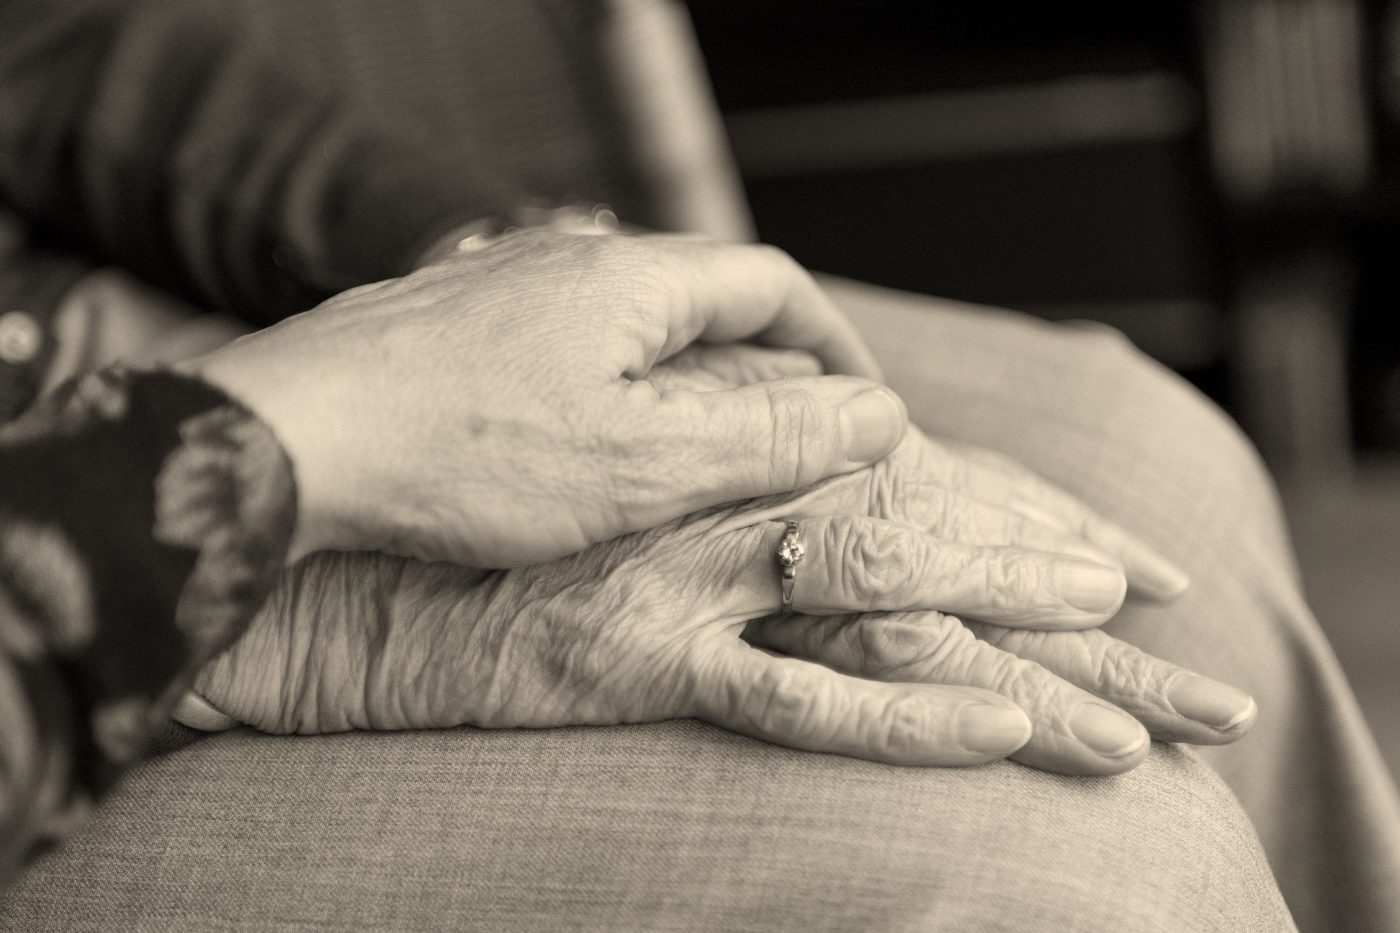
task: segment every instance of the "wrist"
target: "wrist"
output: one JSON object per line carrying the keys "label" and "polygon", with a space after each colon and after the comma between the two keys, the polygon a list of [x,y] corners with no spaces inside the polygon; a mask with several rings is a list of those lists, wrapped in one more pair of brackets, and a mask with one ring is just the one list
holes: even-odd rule
{"label": "wrist", "polygon": [[305,404],[298,404],[299,390],[274,367],[259,365],[259,359],[268,355],[248,348],[245,344],[258,342],[255,334],[207,353],[175,364],[175,371],[197,378],[218,389],[246,408],[271,432],[289,461],[297,490],[295,519],[286,561],[289,566],[308,554],[337,547],[328,510],[322,502],[315,449],[311,438],[313,418],[306,417]]}

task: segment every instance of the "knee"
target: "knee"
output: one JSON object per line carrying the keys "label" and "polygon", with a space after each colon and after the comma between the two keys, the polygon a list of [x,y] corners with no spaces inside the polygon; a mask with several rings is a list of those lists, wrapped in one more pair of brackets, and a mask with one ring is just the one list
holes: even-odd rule
{"label": "knee", "polygon": [[[1235,798],[1215,774],[1193,757],[1174,748],[1158,747],[1144,765],[1124,779],[1075,784],[1055,778],[1057,803],[1041,812],[1051,814],[1022,841],[1027,863],[1010,892],[1000,891],[1006,910],[1038,921],[1039,928],[1097,930],[1145,929],[1202,930],[1287,930],[1287,911],[1254,830]],[[990,901],[999,893],[989,884],[984,896]],[[1032,826],[1037,817],[1028,813],[1025,820]]]}
{"label": "knee", "polygon": [[[846,836],[840,846],[808,847],[799,874],[825,893],[837,893],[883,926],[943,930],[986,929],[1070,929],[1287,930],[1286,909],[1247,817],[1219,779],[1197,760],[1173,748],[1159,748],[1140,769],[1122,778],[1075,781],[1007,765],[935,776],[929,783],[942,786],[936,799],[916,792],[906,799],[887,788],[860,801],[866,823],[880,827],[867,838]],[[895,780],[890,787],[922,784]],[[839,804],[829,812],[842,816]]]}
{"label": "knee", "polygon": [[1133,463],[1145,480],[1170,490],[1169,499],[1190,503],[1213,503],[1226,510],[1254,536],[1284,544],[1286,538],[1276,485],[1253,443],[1230,416],[1186,380],[1136,348],[1123,334],[1098,324],[1093,329],[1065,328],[1070,352],[1079,360],[1092,389],[1116,401],[1100,407],[1109,453],[1125,464]]}
{"label": "knee", "polygon": [[1124,423],[1145,434],[1169,437],[1182,451],[1209,451],[1218,467],[1250,474],[1253,481],[1267,484],[1272,482],[1253,443],[1225,411],[1181,376],[1137,348],[1121,331],[1098,323],[1091,329],[1070,328],[1075,345],[1073,353],[1084,361],[1083,365],[1120,394],[1127,416]]}

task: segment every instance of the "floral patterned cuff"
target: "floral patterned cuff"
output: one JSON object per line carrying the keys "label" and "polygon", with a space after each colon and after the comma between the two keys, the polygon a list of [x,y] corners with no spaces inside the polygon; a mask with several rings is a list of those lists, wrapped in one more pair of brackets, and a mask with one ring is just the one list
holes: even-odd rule
{"label": "floral patterned cuff", "polygon": [[110,369],[70,384],[0,431],[0,723],[0,877],[13,871],[38,845],[64,834],[122,769],[144,756],[167,719],[166,713],[201,664],[238,638],[271,590],[286,558],[297,511],[292,466],[272,432],[248,410],[199,379],[164,372],[133,373]]}

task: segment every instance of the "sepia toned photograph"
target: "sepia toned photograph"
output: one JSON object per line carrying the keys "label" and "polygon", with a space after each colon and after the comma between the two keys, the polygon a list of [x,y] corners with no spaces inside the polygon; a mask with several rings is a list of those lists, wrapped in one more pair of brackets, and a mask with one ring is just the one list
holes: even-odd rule
{"label": "sepia toned photograph", "polygon": [[1224,0],[1104,5],[854,0],[0,0],[0,931],[578,931],[582,933],[1400,933],[1400,161],[1400,4],[1382,0]]}

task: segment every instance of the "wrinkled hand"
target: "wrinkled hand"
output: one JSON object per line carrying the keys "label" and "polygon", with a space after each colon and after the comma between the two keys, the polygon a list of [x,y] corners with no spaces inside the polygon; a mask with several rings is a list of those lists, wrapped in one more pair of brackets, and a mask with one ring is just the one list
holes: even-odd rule
{"label": "wrinkled hand", "polygon": [[[269,732],[476,725],[497,727],[629,722],[691,716],[788,745],[909,764],[967,764],[1003,756],[1057,772],[1100,774],[1131,769],[1148,751],[1143,724],[1159,739],[1205,743],[1229,742],[1247,730],[1255,713],[1249,697],[1139,651],[1098,631],[1021,631],[1010,625],[1092,626],[1108,613],[1068,608],[1055,582],[1060,566],[1081,567],[1077,552],[1171,568],[1158,555],[1046,485],[1037,509],[1073,509],[1065,519],[1043,526],[1010,508],[976,500],[929,477],[949,477],[991,499],[997,473],[913,432],[882,467],[831,480],[806,493],[730,508],[610,542],[554,564],[499,573],[371,555],[318,555],[293,568],[242,641],[200,673],[195,685],[216,709]],[[820,509],[819,500],[858,514],[804,519],[809,551],[798,577],[797,608],[824,612],[933,605],[1009,624],[967,623],[935,611],[785,617],[768,615],[779,596],[772,554],[782,529],[770,517]],[[739,347],[684,355],[657,375],[699,388],[792,374],[817,365],[803,356]],[[1016,546],[1025,542],[1065,550],[1060,555]],[[739,641],[740,630],[749,643],[791,655],[778,658]],[[898,516],[911,524],[876,521],[869,513]],[[1099,546],[1075,537],[1070,528],[1087,529]],[[926,535],[915,524],[949,533],[953,540]],[[1124,589],[1121,574],[1113,586],[1115,609]]]}
{"label": "wrinkled hand", "polygon": [[[195,688],[217,709],[267,732],[310,732],[455,726],[526,727],[626,723],[692,716],[782,744],[906,764],[970,764],[1004,756],[1028,740],[1031,725],[1019,708],[994,692],[949,684],[888,683],[847,676],[808,661],[770,656],[739,639],[745,622],[772,610],[778,599],[774,553],[784,526],[756,518],[752,509],[727,507],[601,544],[561,561],[505,571],[474,571],[382,555],[320,553],[293,566],[241,640],[197,674]],[[867,534],[872,520],[829,519],[819,533],[837,540]],[[823,567],[807,574],[807,593],[826,602],[839,602],[844,586],[822,592]]]}
{"label": "wrinkled hand", "polygon": [[[1011,458],[986,449],[934,440],[912,428],[886,459],[869,470],[858,471],[779,500],[781,507],[769,511],[793,518],[837,514],[864,514],[912,525],[948,541],[979,545],[1008,545],[1083,557],[1091,562],[1121,570],[1134,594],[1157,600],[1174,599],[1190,585],[1185,573],[1149,546]],[[735,386],[819,373],[821,363],[803,351],[778,351],[742,344],[688,348],[647,377],[656,385],[669,390],[720,391]],[[1120,606],[1123,594],[1122,579],[1092,566],[1062,565],[1080,571],[1076,598],[1099,607],[1083,606],[1103,622]],[[1043,624],[1050,620],[1039,618],[1023,621]],[[1028,587],[1033,581],[1023,578],[1017,584]]]}
{"label": "wrinkled hand", "polygon": [[[986,622],[963,621],[936,611],[857,614],[843,617],[770,617],[750,622],[743,637],[756,646],[815,661],[851,675],[899,682],[954,683],[991,689],[1015,701],[1032,718],[1034,736],[1011,758],[1033,767],[1073,774],[1117,773],[1137,765],[1148,752],[1149,739],[1220,745],[1240,738],[1253,724],[1257,711],[1252,699],[1236,689],[1169,664],[1097,629],[1053,631],[1084,619],[1032,594],[1053,592],[1101,620],[1116,611],[1124,595],[1096,565],[1077,566],[1061,558],[990,565],[990,575],[963,557],[1011,547],[1081,555],[1135,569],[1130,575],[1139,591],[1165,596],[1184,578],[1156,553],[1053,487],[993,454],[941,446],[912,427],[894,454],[870,469],[828,481],[773,511],[806,516],[863,507],[869,514],[903,521],[959,546],[925,558],[921,550],[870,549],[869,565],[908,566],[916,580],[923,572],[983,590],[985,601],[1019,607],[1016,622],[1043,630],[1014,629]],[[940,608],[987,620],[998,617],[945,602]],[[1045,523],[1009,506],[1023,496]],[[808,599],[805,608],[829,611],[835,607]]]}
{"label": "wrinkled hand", "polygon": [[[1258,711],[1244,693],[1159,660],[1101,631],[1026,631],[929,612],[826,617],[770,617],[750,623],[744,637],[758,646],[813,660],[858,676],[899,681],[967,683],[992,689],[1015,700],[1030,715],[1035,727],[1031,741],[1011,757],[1022,763],[1055,771],[1090,774],[1115,772],[1134,766],[1147,752],[1147,732],[1161,740],[1220,745],[1238,739],[1251,727]],[[1074,555],[1126,569],[1131,589],[1147,598],[1170,599],[1189,585],[1185,574],[1147,545],[1011,459],[993,452],[938,443],[912,428],[891,456],[871,469],[834,479],[787,501],[771,512],[797,516],[856,512],[904,522],[952,542],[977,547],[1009,545]],[[652,378],[708,389],[806,371],[817,364],[800,353],[778,354],[750,347],[687,352]],[[998,579],[1008,602],[1027,607],[1019,622],[1049,627],[1064,618],[1054,606],[1029,598],[1041,578],[1008,572]],[[1080,602],[1109,601],[1116,585],[1103,576],[1103,584],[1080,589]],[[885,555],[886,563],[898,567],[908,557]],[[1086,583],[1097,573],[1084,567]]]}
{"label": "wrinkled hand", "polygon": [[[584,236],[538,231],[512,235],[396,279],[351,290],[313,309],[186,364],[246,403],[273,427],[295,466],[300,500],[296,554],[323,549],[375,550],[481,566],[511,566],[545,560],[721,502],[792,489],[869,463],[889,452],[903,431],[906,416],[898,397],[870,380],[879,372],[853,329],[806,272],[778,250],[685,237]],[[713,392],[661,390],[643,378],[653,366],[696,342],[745,340],[812,351],[831,373]]]}

